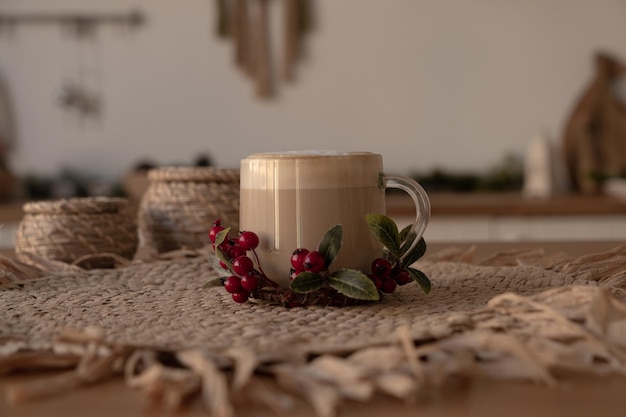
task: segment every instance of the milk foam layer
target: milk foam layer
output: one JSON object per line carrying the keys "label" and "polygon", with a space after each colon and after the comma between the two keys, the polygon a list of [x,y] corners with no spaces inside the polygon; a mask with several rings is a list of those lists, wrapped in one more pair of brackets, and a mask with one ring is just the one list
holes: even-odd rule
{"label": "milk foam layer", "polygon": [[253,154],[241,161],[241,189],[262,190],[278,189],[282,190],[295,189],[313,189],[367,187],[375,186],[382,171],[382,155],[366,152],[316,151],[287,151],[282,152]]}
{"label": "milk foam layer", "polygon": [[349,155],[368,154],[372,154],[369,152],[351,152],[347,151],[327,150],[291,150],[293,151],[288,151],[270,152],[253,154],[248,158],[264,158],[287,157],[304,157],[327,156],[342,156]]}

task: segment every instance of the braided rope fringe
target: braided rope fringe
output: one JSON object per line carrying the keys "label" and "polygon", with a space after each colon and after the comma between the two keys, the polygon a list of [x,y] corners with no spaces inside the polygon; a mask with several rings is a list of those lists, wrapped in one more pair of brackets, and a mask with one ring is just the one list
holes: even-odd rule
{"label": "braided rope fringe", "polygon": [[[7,395],[12,404],[63,393],[114,376],[123,377],[127,384],[168,408],[176,409],[189,400],[199,397],[213,416],[235,416],[242,400],[269,407],[276,412],[288,411],[303,398],[320,417],[332,417],[345,400],[370,401],[378,392],[407,401],[460,378],[486,377],[498,380],[522,380],[554,387],[565,371],[601,376],[626,374],[626,244],[608,252],[575,259],[538,253],[507,253],[473,264],[466,252],[427,256],[419,266],[433,277],[433,290],[428,297],[402,290],[382,302],[367,306],[288,309],[260,302],[242,306],[232,303],[220,287],[199,291],[200,286],[216,272],[203,257],[141,263],[110,270],[67,270],[0,285],[0,375],[20,370],[67,370],[53,377],[9,387]],[[30,270],[8,264],[11,274],[29,274]],[[37,294],[47,294],[46,300],[37,300]]]}

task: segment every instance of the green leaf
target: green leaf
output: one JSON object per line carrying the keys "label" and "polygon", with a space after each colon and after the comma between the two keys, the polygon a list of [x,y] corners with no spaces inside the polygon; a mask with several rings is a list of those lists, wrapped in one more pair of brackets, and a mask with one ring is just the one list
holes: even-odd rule
{"label": "green leaf", "polygon": [[406,255],[406,257],[402,260],[402,264],[407,267],[414,263],[422,257],[425,253],[427,248],[426,243],[423,237],[422,237],[412,251]]}
{"label": "green leaf", "polygon": [[222,277],[217,277],[212,279],[205,283],[201,288],[206,289],[214,287],[219,287],[224,285],[224,278]]}
{"label": "green leaf", "polygon": [[232,270],[233,268],[232,264],[229,259],[227,255],[218,247],[216,247],[215,252],[217,257],[226,265],[229,270]]}
{"label": "green leaf", "polygon": [[328,282],[330,286],[347,297],[360,300],[376,301],[380,299],[380,296],[376,287],[370,278],[360,271],[349,269],[342,269],[332,273],[328,278]]}
{"label": "green leaf", "polygon": [[329,266],[336,257],[341,248],[342,242],[342,228],[341,223],[330,228],[323,237],[319,244],[318,250],[323,256],[325,260],[325,265],[327,269]]}
{"label": "green leaf", "polygon": [[402,242],[406,240],[409,236],[410,231],[412,226],[414,225],[410,224],[408,225],[400,231],[399,236],[399,240]]}
{"label": "green leaf", "polygon": [[290,288],[296,292],[301,293],[307,293],[315,291],[321,288],[324,283],[323,277],[319,274],[311,272],[303,272],[298,274],[290,284]]}
{"label": "green leaf", "polygon": [[417,282],[425,293],[428,294],[431,289],[431,283],[428,277],[423,272],[413,268],[407,268],[407,269],[413,280]]}
{"label": "green leaf", "polygon": [[401,243],[400,254],[405,255],[415,240],[418,234],[414,233],[414,232],[410,234],[406,234],[403,239],[402,237],[402,233],[400,233],[402,245]]}
{"label": "green leaf", "polygon": [[215,253],[215,256],[211,256],[207,258],[207,260],[213,268],[217,271],[222,271],[222,269],[220,265],[220,260]]}
{"label": "green leaf", "polygon": [[401,242],[397,226],[394,221],[384,215],[378,214],[368,214],[366,217],[366,221],[372,233],[395,257],[399,257],[401,255],[400,250],[400,246]]}
{"label": "green leaf", "polygon": [[214,243],[216,247],[218,246],[226,240],[230,231],[230,227],[229,227],[222,230],[215,235],[215,243]]}

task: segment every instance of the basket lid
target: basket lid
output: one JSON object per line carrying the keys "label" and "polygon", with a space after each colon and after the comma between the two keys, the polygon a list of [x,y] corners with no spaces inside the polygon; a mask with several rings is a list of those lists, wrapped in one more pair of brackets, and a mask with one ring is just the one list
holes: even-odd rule
{"label": "basket lid", "polygon": [[239,169],[230,169],[210,167],[164,167],[162,168],[153,169],[148,172],[149,181],[175,181],[210,182],[239,184]]}
{"label": "basket lid", "polygon": [[88,214],[111,213],[117,213],[123,208],[127,207],[129,203],[127,199],[123,198],[99,197],[86,197],[82,198],[77,198],[61,199],[45,201],[37,201],[29,202],[23,205],[23,211],[27,214]]}

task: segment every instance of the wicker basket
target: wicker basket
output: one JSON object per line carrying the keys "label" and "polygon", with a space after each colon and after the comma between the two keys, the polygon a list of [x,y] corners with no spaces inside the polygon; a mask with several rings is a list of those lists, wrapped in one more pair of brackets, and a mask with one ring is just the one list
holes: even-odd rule
{"label": "wicker basket", "polygon": [[73,263],[87,257],[86,261],[80,265],[89,268],[98,268],[115,266],[109,254],[131,259],[135,253],[138,241],[136,225],[129,211],[127,199],[102,197],[91,197],[32,202],[26,203],[23,207],[24,215],[16,234],[16,254],[23,259],[33,255],[47,259],[69,263]]}
{"label": "wicker basket", "polygon": [[215,219],[221,219],[236,231],[239,223],[239,171],[232,169],[221,169],[209,167],[169,167],[151,170],[148,174],[150,184],[143,196],[140,204],[138,217],[140,244],[161,253],[183,248],[195,249],[209,244],[208,231]]}

